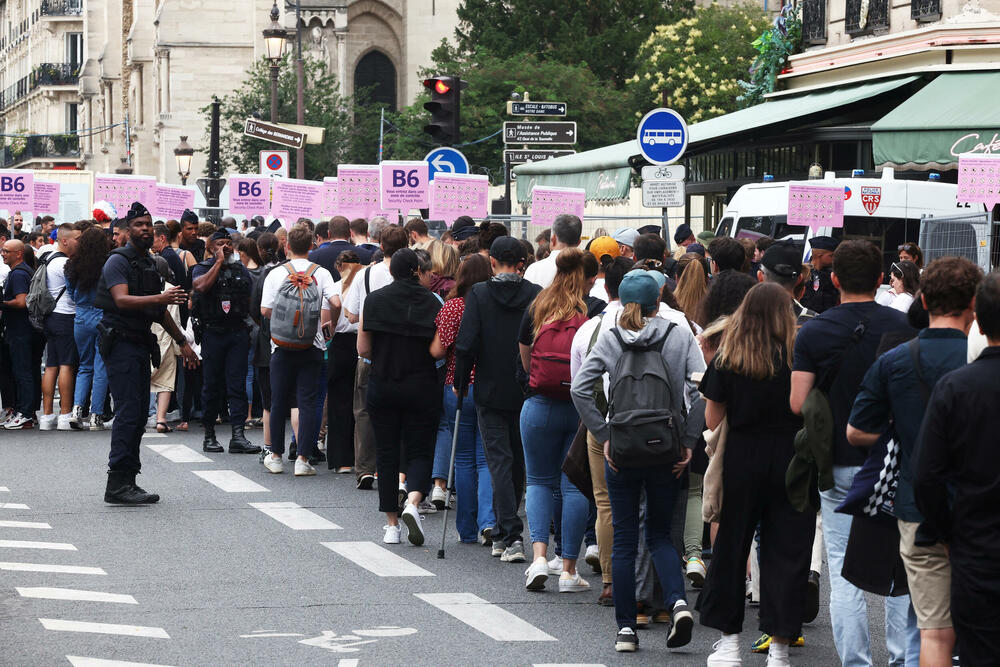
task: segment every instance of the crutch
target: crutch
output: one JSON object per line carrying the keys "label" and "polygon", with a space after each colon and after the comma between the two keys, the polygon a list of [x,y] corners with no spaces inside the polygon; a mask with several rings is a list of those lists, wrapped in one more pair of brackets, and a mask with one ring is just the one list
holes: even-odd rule
{"label": "crutch", "polygon": [[451,503],[451,498],[454,479],[454,472],[456,452],[460,420],[461,406],[463,398],[461,392],[457,397],[457,406],[455,414],[455,424],[452,441],[448,477],[446,490],[447,494],[446,503],[444,513],[444,524],[442,532],[441,544],[437,554],[438,559],[445,559],[445,547],[444,549],[448,523],[448,513]]}

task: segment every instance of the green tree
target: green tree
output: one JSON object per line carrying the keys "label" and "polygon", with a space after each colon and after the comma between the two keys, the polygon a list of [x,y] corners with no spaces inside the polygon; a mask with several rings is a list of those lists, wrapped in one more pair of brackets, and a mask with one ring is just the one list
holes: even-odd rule
{"label": "green tree", "polygon": [[789,3],[785,5],[771,27],[765,30],[751,45],[758,52],[749,70],[749,80],[742,80],[738,82],[744,92],[738,100],[744,108],[763,102],[766,94],[774,92],[777,86],[777,77],[790,56],[797,52],[801,46],[802,29],[801,16],[801,6],[795,7]]}
{"label": "green tree", "polygon": [[[336,77],[326,72],[326,64],[307,58],[304,63],[304,124],[326,128],[325,142],[318,145],[307,145],[305,151],[305,178],[317,180],[336,173],[336,167],[352,149],[358,140],[357,130],[353,122],[351,106],[335,92],[338,88]],[[256,114],[269,121],[271,92],[269,62],[263,57],[253,64],[241,86],[221,99],[220,120],[220,161],[224,173],[258,173],[259,151],[277,148],[277,144],[243,135],[245,120]],[[294,123],[296,118],[296,86],[295,65],[291,55],[285,54],[279,69],[278,94],[278,122]],[[207,152],[211,106],[201,109],[206,121],[205,145],[199,149]],[[291,150],[289,170],[294,174],[297,152]]]}
{"label": "green tree", "polygon": [[692,16],[668,25],[658,25],[639,50],[635,74],[627,81],[627,89],[633,96],[638,113],[660,105],[665,92],[669,106],[677,111],[691,124],[739,109],[738,98],[742,91],[737,81],[746,74],[756,54],[753,42],[768,25],[767,17],[762,10],[751,5],[724,7],[714,4],[706,8],[698,8]]}

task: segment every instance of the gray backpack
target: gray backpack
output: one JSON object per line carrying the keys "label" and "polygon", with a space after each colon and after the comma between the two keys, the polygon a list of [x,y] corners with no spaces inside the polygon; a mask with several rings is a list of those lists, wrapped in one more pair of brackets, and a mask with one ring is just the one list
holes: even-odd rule
{"label": "gray backpack", "polygon": [[322,295],[312,276],[319,267],[314,262],[303,272],[296,272],[290,262],[280,266],[288,273],[279,286],[275,297],[270,320],[270,339],[279,347],[294,350],[306,350],[312,346],[319,327],[322,305]]}
{"label": "gray backpack", "polygon": [[682,458],[681,416],[673,412],[673,395],[666,364],[662,356],[662,348],[676,323],[670,323],[665,334],[660,338],[644,345],[625,343],[616,326],[611,330],[623,350],[610,375],[608,405],[611,457],[617,466],[631,468],[672,464]]}
{"label": "gray backpack", "polygon": [[55,297],[49,292],[47,280],[47,264],[57,257],[67,257],[63,252],[53,251],[39,261],[36,269],[32,276],[26,296],[26,305],[29,321],[36,331],[43,331],[45,319],[54,311],[58,301],[66,291],[66,285]]}

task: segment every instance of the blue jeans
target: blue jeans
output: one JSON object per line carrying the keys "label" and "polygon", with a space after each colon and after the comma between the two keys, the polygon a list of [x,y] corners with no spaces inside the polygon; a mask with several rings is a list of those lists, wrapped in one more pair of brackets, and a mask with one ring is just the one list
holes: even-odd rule
{"label": "blue jeans", "polygon": [[[828,563],[831,589],[830,609],[834,642],[844,667],[870,667],[872,663],[870,645],[868,609],[863,591],[844,579],[841,574],[853,516],[835,512],[835,508],[844,500],[860,467],[833,466],[835,487],[821,493],[822,524]],[[909,596],[885,597],[886,629],[886,644],[890,657],[889,666],[917,665],[919,657],[919,633]]]}
{"label": "blue jeans", "polygon": [[83,319],[78,316],[74,322],[74,336],[78,351],[79,363],[74,393],[74,405],[85,406],[88,392],[90,396],[91,413],[103,414],[108,388],[107,374],[104,362],[98,350],[99,334],[96,327],[101,318],[98,310],[98,317]]}
{"label": "blue jeans", "polygon": [[672,513],[681,482],[673,476],[670,465],[638,468],[621,468],[617,473],[605,464],[605,472],[612,514],[613,531],[612,570],[613,596],[619,629],[626,627],[636,628],[636,584],[635,565],[638,549],[640,494],[645,489],[646,505],[645,538],[652,562],[663,588],[664,608],[670,610],[677,601],[685,599],[684,582],[681,573],[681,563],[670,536]]}
{"label": "blue jeans", "polygon": [[583,495],[568,479],[561,469],[563,462],[576,434],[579,424],[579,417],[572,402],[552,399],[536,395],[525,400],[520,416],[520,424],[526,467],[526,511],[532,543],[547,543],[557,489],[562,491],[562,557],[573,560],[578,558],[589,511],[589,503]]}
{"label": "blue jeans", "polygon": [[[496,522],[493,507],[492,483],[486,459],[473,397],[474,385],[469,385],[468,393],[462,401],[455,455],[454,486],[457,496],[456,527],[462,542],[477,543],[479,532],[486,528],[495,528]],[[433,478],[447,480],[458,399],[451,385],[444,385],[443,390],[443,415],[438,432],[433,467]]]}

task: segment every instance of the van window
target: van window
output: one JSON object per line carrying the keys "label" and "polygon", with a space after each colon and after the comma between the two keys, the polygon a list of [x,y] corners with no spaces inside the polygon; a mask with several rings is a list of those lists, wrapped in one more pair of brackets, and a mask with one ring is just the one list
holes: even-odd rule
{"label": "van window", "polygon": [[716,236],[729,236],[731,233],[731,227],[733,223],[733,218],[728,216],[723,218],[720,222],[716,231]]}

